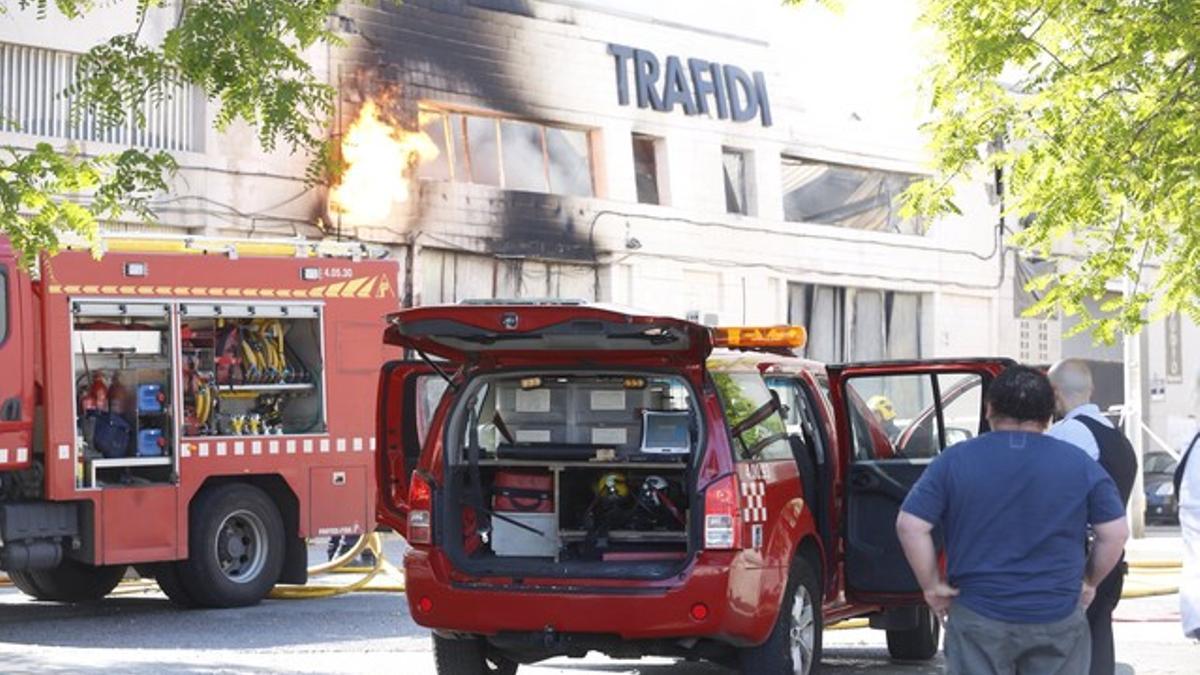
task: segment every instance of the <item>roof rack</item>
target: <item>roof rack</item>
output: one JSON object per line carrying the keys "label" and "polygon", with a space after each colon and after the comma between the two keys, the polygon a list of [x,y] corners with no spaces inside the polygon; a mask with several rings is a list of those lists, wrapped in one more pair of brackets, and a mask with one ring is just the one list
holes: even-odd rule
{"label": "roof rack", "polygon": [[[245,239],[174,234],[101,232],[98,237],[102,252],[137,253],[219,254],[235,258],[241,257],[347,258],[352,260],[385,258],[388,254],[387,249],[358,242],[343,242],[297,238]],[[90,242],[84,237],[71,233],[60,235],[60,247],[65,250],[91,250]]]}
{"label": "roof rack", "polygon": [[460,300],[459,305],[482,306],[584,306],[589,304],[586,300],[574,298],[478,298]]}

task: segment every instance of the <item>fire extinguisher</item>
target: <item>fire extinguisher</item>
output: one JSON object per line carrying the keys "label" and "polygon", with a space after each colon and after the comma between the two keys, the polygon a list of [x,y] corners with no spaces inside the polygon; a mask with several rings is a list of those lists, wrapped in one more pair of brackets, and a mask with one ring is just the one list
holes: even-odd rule
{"label": "fire extinguisher", "polygon": [[83,398],[81,408],[86,412],[94,412],[107,410],[109,406],[108,387],[101,372],[96,372],[93,377],[90,387]]}

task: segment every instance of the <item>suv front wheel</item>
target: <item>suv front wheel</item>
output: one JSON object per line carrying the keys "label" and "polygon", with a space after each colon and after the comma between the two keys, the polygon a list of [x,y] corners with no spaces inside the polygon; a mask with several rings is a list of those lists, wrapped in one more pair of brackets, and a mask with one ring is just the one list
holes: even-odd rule
{"label": "suv front wheel", "polygon": [[469,638],[452,638],[434,634],[433,639],[434,656],[438,675],[514,675],[519,667],[517,663],[490,650],[485,640],[477,637]]}
{"label": "suv front wheel", "polygon": [[889,654],[892,658],[903,661],[927,661],[933,658],[938,652],[940,633],[940,622],[934,615],[933,611],[927,607],[922,607],[917,610],[918,621],[914,628],[901,630],[887,630],[887,641]]}
{"label": "suv front wheel", "polygon": [[816,671],[821,658],[823,624],[821,583],[809,563],[798,556],[792,565],[786,590],[775,625],[766,641],[758,646],[741,650],[740,659],[742,672],[748,674],[808,675]]}

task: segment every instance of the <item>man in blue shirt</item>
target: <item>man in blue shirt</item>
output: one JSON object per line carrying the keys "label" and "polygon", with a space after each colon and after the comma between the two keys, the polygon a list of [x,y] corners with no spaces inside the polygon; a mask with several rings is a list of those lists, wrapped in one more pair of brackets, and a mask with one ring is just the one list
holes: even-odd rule
{"label": "man in blue shirt", "polygon": [[[947,625],[946,652],[949,673],[1038,675],[1087,673],[1090,659],[1090,637],[1084,609],[1094,596],[1096,587],[1117,563],[1128,535],[1124,508],[1111,477],[1081,449],[1045,435],[1055,409],[1054,393],[1044,373],[1014,365],[997,377],[986,390],[987,418],[993,431],[949,448],[932,462],[906,499],[897,522],[898,535],[928,604]],[[941,579],[933,536],[934,527],[945,533],[949,578]],[[1089,523],[1097,538],[1089,556],[1084,547]]]}

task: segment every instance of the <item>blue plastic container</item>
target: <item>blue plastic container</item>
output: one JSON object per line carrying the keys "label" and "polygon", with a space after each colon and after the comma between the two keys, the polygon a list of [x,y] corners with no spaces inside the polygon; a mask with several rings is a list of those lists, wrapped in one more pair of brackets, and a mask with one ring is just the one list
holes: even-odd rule
{"label": "blue plastic container", "polygon": [[139,413],[161,413],[163,410],[163,405],[165,401],[165,396],[162,385],[158,384],[142,384],[138,386],[137,393],[138,409]]}
{"label": "blue plastic container", "polygon": [[143,429],[138,433],[137,456],[142,457],[155,457],[164,455],[165,438],[161,429]]}

